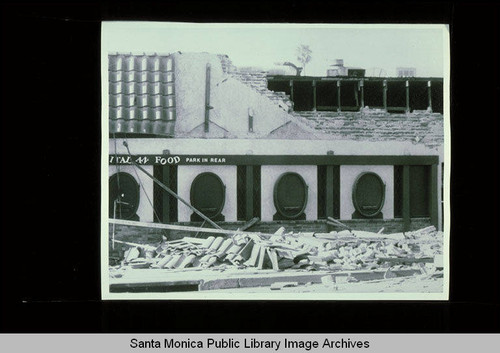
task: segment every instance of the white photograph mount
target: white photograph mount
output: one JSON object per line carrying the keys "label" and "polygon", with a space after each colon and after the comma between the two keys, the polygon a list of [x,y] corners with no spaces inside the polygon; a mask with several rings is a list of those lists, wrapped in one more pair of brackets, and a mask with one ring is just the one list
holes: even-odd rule
{"label": "white photograph mount", "polygon": [[102,299],[347,300],[448,300],[449,287],[449,209],[450,151],[449,33],[447,25],[228,24],[214,23],[108,22],[102,23],[102,181],[101,259]]}

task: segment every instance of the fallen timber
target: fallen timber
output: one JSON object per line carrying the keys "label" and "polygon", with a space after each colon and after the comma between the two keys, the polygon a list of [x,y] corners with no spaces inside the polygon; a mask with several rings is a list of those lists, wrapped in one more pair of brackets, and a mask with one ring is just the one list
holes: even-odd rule
{"label": "fallen timber", "polygon": [[166,238],[159,244],[143,245],[118,241],[129,248],[119,266],[110,267],[110,292],[148,291],[152,292],[206,290],[268,286],[281,282],[296,282],[300,285],[307,283],[321,283],[323,277],[331,275],[339,281],[343,278],[349,281],[368,281],[433,273],[440,270],[434,259],[442,254],[442,233],[431,226],[413,232],[384,234],[349,229],[327,233],[286,233],[283,227],[273,234],[236,230],[217,229],[167,224],[147,223],[112,219],[109,223],[198,233],[214,234],[204,238],[190,237],[170,241]]}

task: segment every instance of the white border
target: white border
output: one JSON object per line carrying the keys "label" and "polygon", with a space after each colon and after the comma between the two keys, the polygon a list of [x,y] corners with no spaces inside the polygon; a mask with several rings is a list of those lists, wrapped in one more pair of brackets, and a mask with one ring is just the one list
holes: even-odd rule
{"label": "white border", "polygon": [[[450,266],[449,257],[450,235],[450,196],[451,156],[450,135],[451,131],[450,122],[450,41],[449,25],[441,24],[426,24],[422,25],[404,24],[274,24],[211,23],[150,22],[112,22],[101,23],[101,81],[102,91],[101,124],[102,130],[101,161],[101,287],[102,300],[148,300],[152,299],[159,300],[167,299],[184,300],[331,300],[449,300],[449,282]],[[443,251],[444,271],[443,286],[445,290],[441,293],[313,293],[270,293],[234,294],[212,293],[208,291],[197,292],[167,293],[109,293],[109,284],[108,211],[108,162],[109,140],[108,105],[108,51],[106,47],[105,32],[112,29],[129,28],[132,26],[139,26],[149,29],[166,29],[175,27],[222,28],[230,26],[232,28],[250,28],[254,27],[265,28],[290,27],[303,28],[330,28],[355,29],[359,28],[396,29],[441,29],[443,33],[443,63],[444,73],[443,77],[444,147],[444,212],[443,216],[444,224],[443,234],[444,238]]]}

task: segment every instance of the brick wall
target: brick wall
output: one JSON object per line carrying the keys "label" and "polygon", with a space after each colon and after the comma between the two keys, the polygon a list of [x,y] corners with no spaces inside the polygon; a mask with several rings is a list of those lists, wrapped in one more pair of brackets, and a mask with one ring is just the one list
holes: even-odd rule
{"label": "brick wall", "polygon": [[295,112],[293,114],[298,120],[303,122],[319,132],[327,133],[331,138],[370,141],[410,141],[416,144],[423,144],[431,148],[439,146],[444,143],[444,128],[443,115],[438,113],[431,113],[424,111],[416,111],[406,114],[396,114],[388,113],[382,110],[372,109],[365,109],[358,112]]}
{"label": "brick wall", "polygon": [[251,87],[274,102],[284,110],[291,113],[293,107],[293,103],[288,95],[283,92],[278,92],[272,91],[267,89],[268,83],[267,79],[267,75],[265,71],[243,71],[236,69],[229,72],[232,77],[245,84]]}

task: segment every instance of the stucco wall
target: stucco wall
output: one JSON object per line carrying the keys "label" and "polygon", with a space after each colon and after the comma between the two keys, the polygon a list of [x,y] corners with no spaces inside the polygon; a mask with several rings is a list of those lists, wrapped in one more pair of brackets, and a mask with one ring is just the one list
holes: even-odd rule
{"label": "stucco wall", "polygon": [[[130,174],[136,180],[139,185],[140,189],[140,199],[137,214],[142,222],[153,222],[154,216],[153,208],[148,201],[148,196],[152,203],[153,201],[153,187],[154,181],[149,177],[139,170],[134,171],[135,167],[131,166],[120,166],[119,170],[126,173]],[[109,165],[109,177],[118,172],[118,166]],[[141,166],[150,173],[153,174],[153,166]],[[140,186],[142,181],[143,188]],[[139,177],[141,182],[139,182],[138,177]],[[113,215],[108,215],[111,217]]]}
{"label": "stucco wall", "polygon": [[[225,220],[229,222],[237,220],[237,170],[236,166],[178,166],[178,195],[185,200],[189,202],[191,185],[197,175],[204,172],[212,172],[220,177],[223,183],[226,187],[226,195],[224,208],[222,213],[225,217]],[[179,201],[178,204],[178,218],[179,222],[188,222],[193,212],[185,205]]]}
{"label": "stucco wall", "polygon": [[[423,145],[400,141],[380,141],[318,140],[302,140],[286,141],[271,139],[261,139],[257,141],[249,139],[168,139],[129,139],[128,143],[132,154],[159,154],[168,149],[171,154],[198,154],[243,155],[247,154],[262,155],[326,155],[327,151],[333,151],[335,155],[404,155],[408,156],[415,155],[434,155],[439,157],[438,176],[438,196],[440,201],[441,191],[441,164],[444,158],[443,148],[430,148]],[[393,214],[393,166],[376,166],[372,168],[388,168],[388,180],[383,179],[386,183],[387,193],[383,211],[385,219]],[[343,209],[342,219],[350,219],[354,209],[352,205],[351,194],[352,186],[355,176],[351,176],[351,184],[346,186],[344,182],[348,175],[341,174],[341,182],[343,186],[343,205],[349,205],[349,210]],[[123,139],[116,139],[116,154],[127,154],[126,150],[122,143]],[[110,139],[109,148],[110,155],[115,154],[115,143]],[[439,225],[441,225],[442,219],[441,205],[438,203]],[[341,169],[345,171],[354,166],[342,166]],[[269,212],[267,219],[272,219],[273,213]],[[141,202],[147,203],[147,199],[141,197]],[[141,176],[143,182],[148,181],[145,177]],[[391,207],[391,211],[388,213],[387,207]],[[110,166],[110,172],[115,169]],[[133,170],[129,170],[133,176]],[[271,198],[271,206],[274,211]],[[149,219],[153,219],[150,213]],[[317,216],[315,212],[313,220]]]}
{"label": "stucco wall", "polygon": [[341,219],[351,219],[352,215],[355,211],[354,205],[352,199],[352,188],[357,177],[364,172],[373,172],[379,175],[385,184],[386,188],[385,201],[382,210],[384,219],[390,219],[394,217],[394,166],[346,166],[344,165],[340,167],[340,213]]}
{"label": "stucco wall", "polygon": [[[161,154],[163,150],[169,149],[171,154],[220,154],[239,155],[243,154],[266,155],[326,155],[328,151],[333,151],[335,155],[403,155],[407,156],[414,155],[438,155],[441,163],[443,159],[443,148],[429,148],[424,145],[400,141],[361,141],[339,140],[313,140],[309,139],[286,141],[275,139],[259,139],[258,141],[250,139],[192,139],[186,138],[166,139],[142,139],[138,138],[127,140],[132,154]],[[118,154],[127,154],[127,150],[123,145],[123,139],[116,139],[116,149]],[[110,138],[109,153],[115,154],[114,143]]]}
{"label": "stucco wall", "polygon": [[[223,72],[220,60],[217,56],[206,53],[177,53],[173,54],[175,65],[176,127],[176,136],[204,137],[204,131],[195,128],[204,122],[205,116],[206,64],[210,63],[210,106],[209,119],[234,135],[240,137],[250,136],[255,137],[267,135],[273,130],[289,121],[291,116],[270,99],[238,80]],[[253,133],[248,132],[248,108],[253,109]]]}
{"label": "stucco wall", "polygon": [[313,220],[317,219],[317,166],[300,166],[285,165],[281,166],[261,166],[261,217],[262,221],[273,221],[273,216],[277,211],[274,205],[273,196],[274,186],[280,175],[286,172],[295,172],[302,176],[305,182],[308,186],[308,197],[305,212],[307,220]]}

